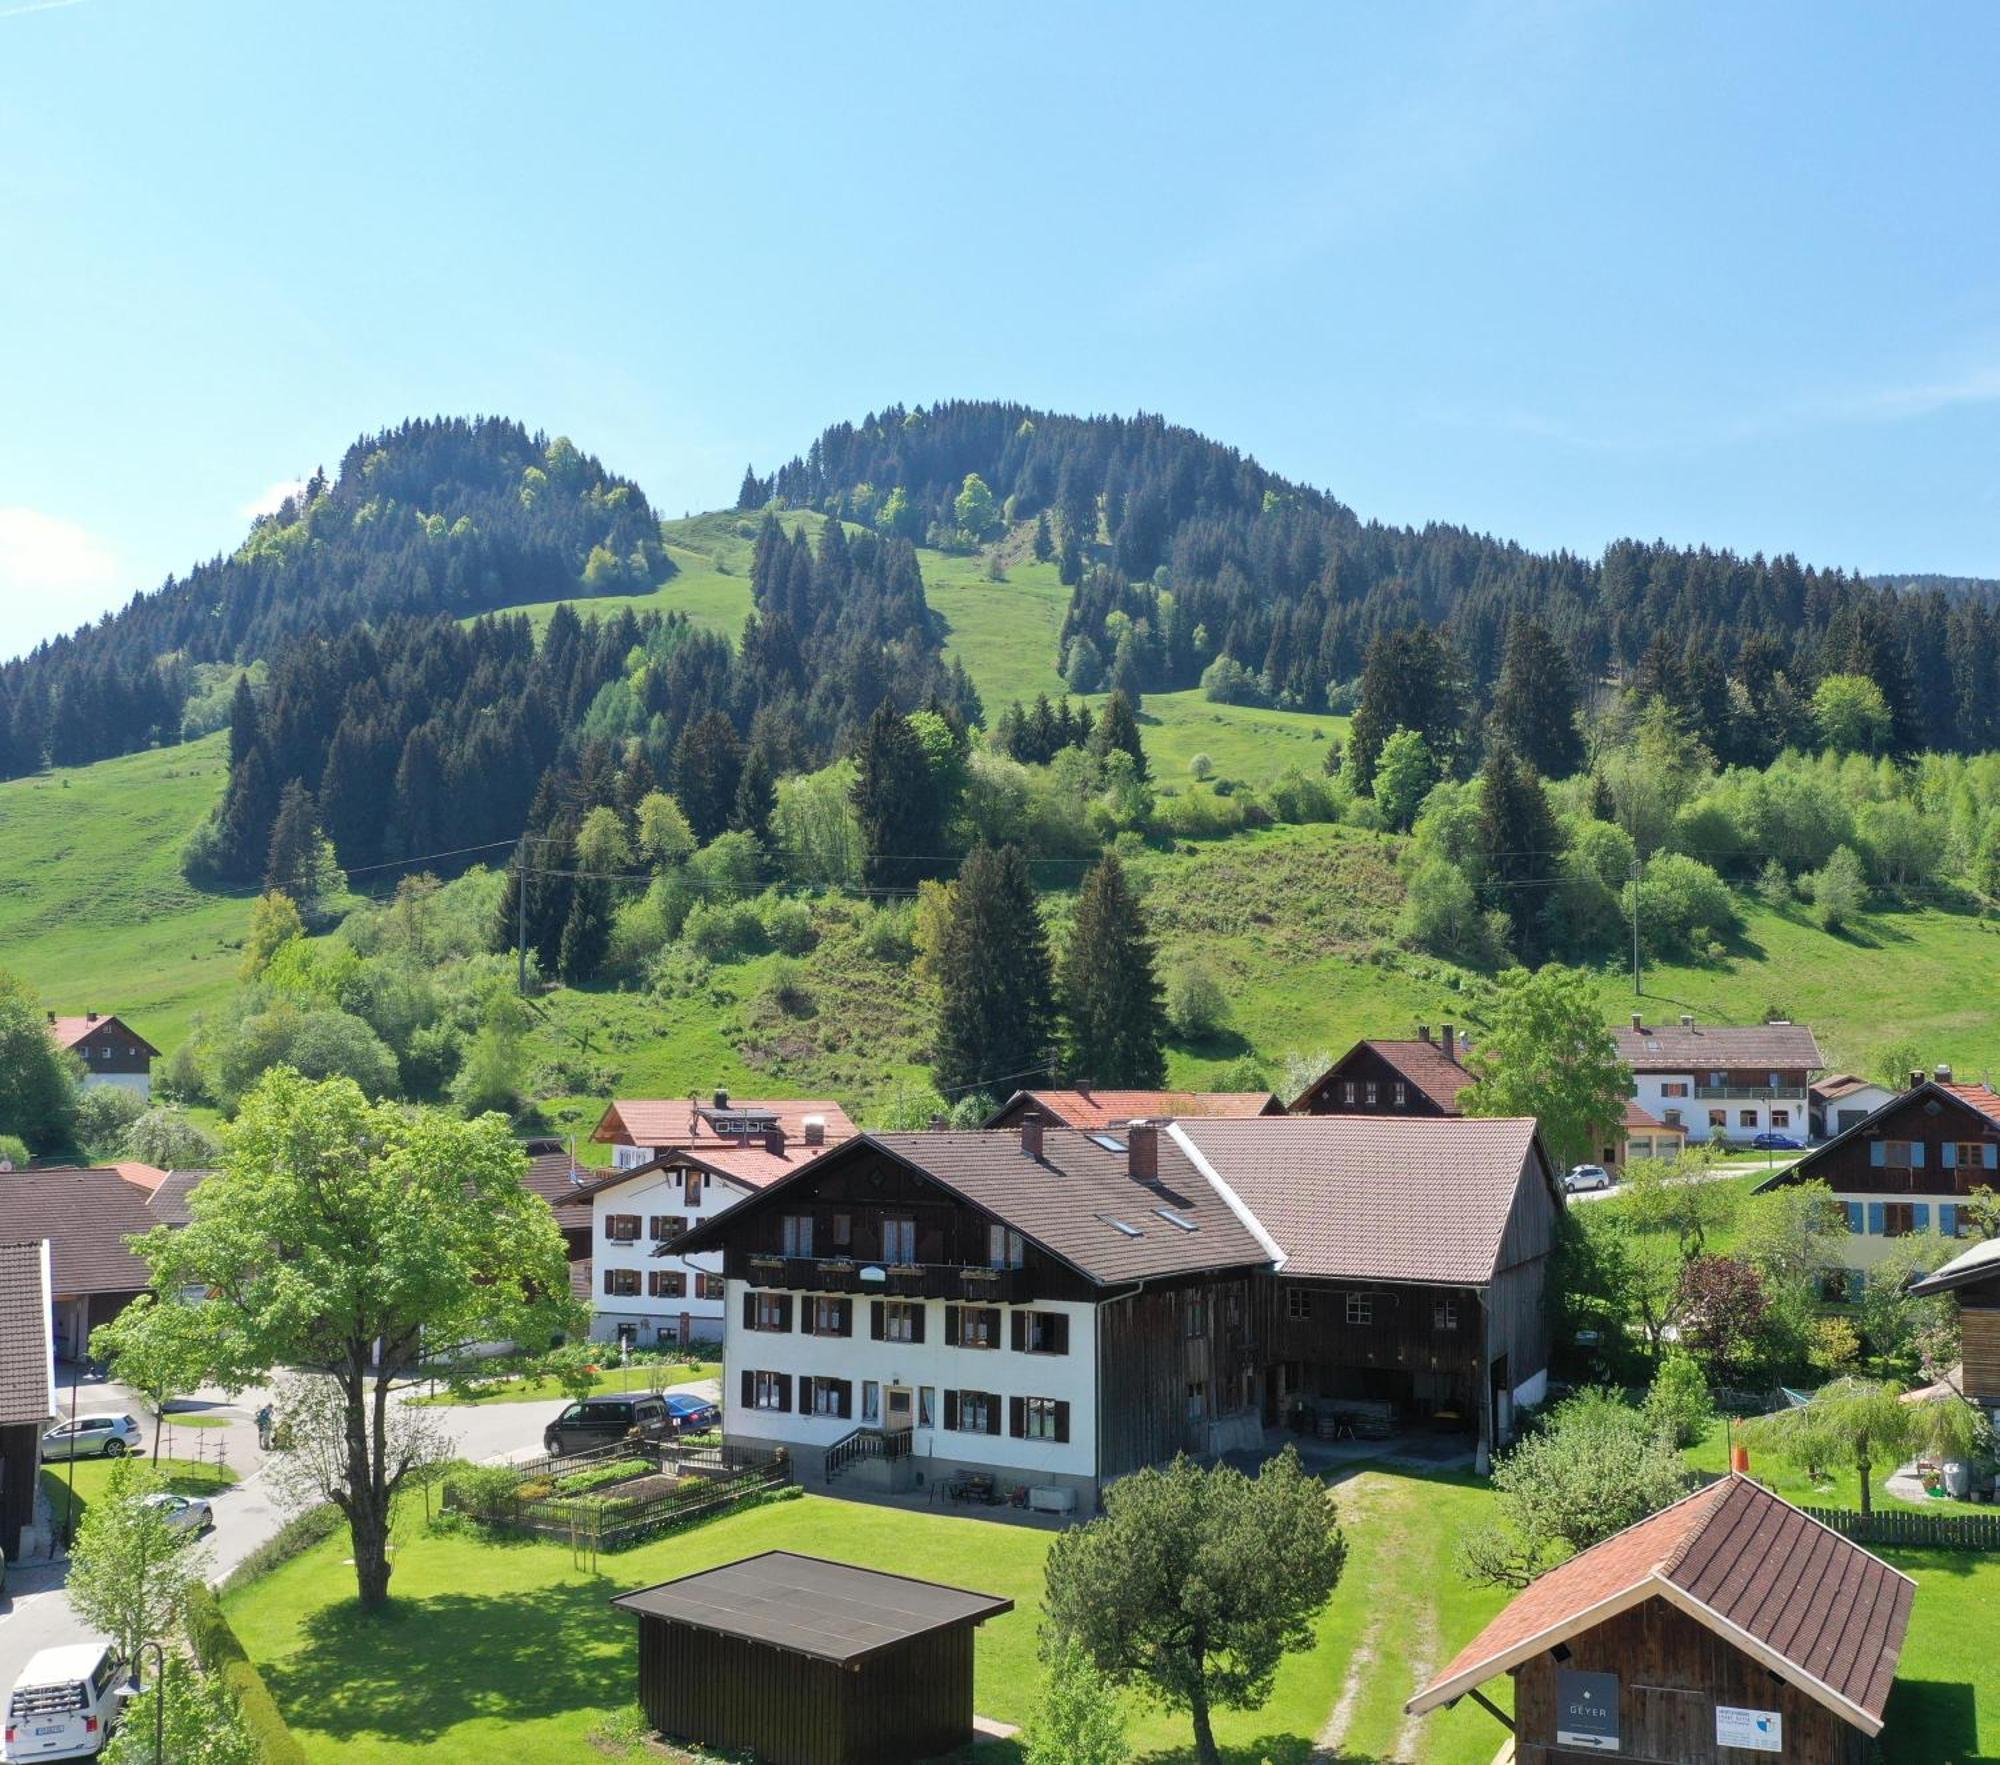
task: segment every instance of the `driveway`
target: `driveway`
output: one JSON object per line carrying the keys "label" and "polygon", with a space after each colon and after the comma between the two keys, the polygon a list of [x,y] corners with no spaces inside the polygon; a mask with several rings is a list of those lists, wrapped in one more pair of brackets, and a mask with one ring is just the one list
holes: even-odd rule
{"label": "driveway", "polygon": [[[287,1516],[276,1503],[256,1440],[254,1414],[265,1398],[255,1389],[234,1396],[209,1390],[177,1403],[164,1419],[161,1456],[218,1459],[239,1472],[240,1482],[211,1498],[216,1523],[206,1542],[212,1557],[212,1579],[219,1580],[277,1531]],[[65,1561],[9,1567],[10,1600],[0,1599],[0,1694],[10,1687],[29,1658],[42,1649],[90,1639],[92,1632],[76,1617],[63,1590]],[[478,1462],[539,1455],[543,1428],[563,1406],[563,1399],[522,1403],[442,1407],[431,1412],[453,1438],[458,1455]],[[76,1413],[125,1412],[139,1419],[151,1440],[152,1410],[135,1394],[115,1382],[84,1379],[76,1389]],[[174,1426],[174,1412],[220,1417],[221,1427]],[[64,1368],[60,1379],[65,1417],[69,1412],[72,1370]]]}

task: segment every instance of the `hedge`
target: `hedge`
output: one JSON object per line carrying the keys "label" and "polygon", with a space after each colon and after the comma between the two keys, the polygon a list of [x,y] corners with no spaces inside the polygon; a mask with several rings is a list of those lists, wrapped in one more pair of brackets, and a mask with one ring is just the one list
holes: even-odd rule
{"label": "hedge", "polygon": [[254,1663],[248,1657],[210,1588],[198,1584],[189,1592],[184,1621],[191,1649],[203,1669],[217,1676],[236,1701],[243,1725],[263,1765],[308,1765],[306,1753],[293,1736]]}

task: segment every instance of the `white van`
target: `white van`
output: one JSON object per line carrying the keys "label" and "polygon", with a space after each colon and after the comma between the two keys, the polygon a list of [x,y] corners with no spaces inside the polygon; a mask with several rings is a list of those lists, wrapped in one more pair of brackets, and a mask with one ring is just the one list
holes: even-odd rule
{"label": "white van", "polygon": [[9,1762],[78,1759],[97,1755],[103,1748],[122,1707],[118,1667],[107,1644],[97,1641],[42,1650],[32,1657],[14,1684],[8,1698],[0,1759]]}

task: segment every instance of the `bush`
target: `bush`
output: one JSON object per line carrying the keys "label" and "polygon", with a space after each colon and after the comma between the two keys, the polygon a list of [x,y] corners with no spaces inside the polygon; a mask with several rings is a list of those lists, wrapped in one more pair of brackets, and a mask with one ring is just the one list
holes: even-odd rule
{"label": "bush", "polygon": [[[259,1671],[247,1655],[210,1588],[198,1582],[189,1593],[184,1620],[191,1650],[203,1669],[215,1675],[234,1700],[243,1725],[264,1765],[307,1765],[307,1755],[286,1724]],[[229,1577],[233,1583],[258,1553],[254,1553]],[[310,1511],[302,1520],[320,1512],[338,1513],[331,1508]]]}
{"label": "bush", "polygon": [[271,1538],[248,1554],[222,1581],[219,1591],[224,1595],[266,1574],[336,1533],[346,1524],[339,1508],[324,1502],[287,1520]]}
{"label": "bush", "polygon": [[107,1158],[121,1155],[126,1132],[147,1112],[147,1100],[135,1092],[110,1084],[82,1086],[77,1103],[75,1133],[78,1142],[92,1158]]}
{"label": "bush", "polygon": [[1174,971],[1167,981],[1166,1014],[1175,1031],[1184,1039],[1198,1040],[1213,1034],[1227,1022],[1229,1013],[1228,1001],[1221,986],[1211,971],[1202,963],[1190,963]]}
{"label": "bush", "polygon": [[1704,1374],[1692,1355],[1676,1350],[1666,1354],[1654,1378],[1645,1402],[1645,1414],[1659,1433],[1681,1449],[1695,1445],[1705,1438],[1716,1416]]}
{"label": "bush", "polygon": [[579,1495],[614,1484],[654,1473],[656,1468],[650,1461],[638,1458],[623,1458],[568,1474],[556,1480],[554,1490],[559,1495]]}
{"label": "bush", "polygon": [[910,962],[915,954],[913,908],[898,904],[877,907],[864,914],[857,939],[861,953],[870,960],[898,965]]}
{"label": "bush", "polygon": [[753,905],[744,902],[699,900],[688,913],[681,937],[685,946],[704,961],[730,962],[763,952],[768,945],[764,924]]}
{"label": "bush", "polygon": [[793,958],[781,957],[774,962],[762,992],[786,1016],[801,1017],[811,1015],[815,1009],[815,998],[808,984],[804,966]]}
{"label": "bush", "polygon": [[1649,951],[1658,956],[1682,956],[1702,952],[1709,943],[1724,940],[1739,929],[1740,921],[1730,891],[1711,867],[1683,854],[1670,852],[1655,855],[1638,887],[1641,936]]}
{"label": "bush", "polygon": [[1294,767],[1285,769],[1267,788],[1270,806],[1277,819],[1291,824],[1328,823],[1339,820],[1339,805],[1331,781],[1323,776],[1314,777]]}
{"label": "bush", "polygon": [[[444,1499],[447,1504],[479,1516],[507,1510],[518,1499],[525,1499],[523,1482],[517,1469],[508,1465],[483,1465],[466,1464],[452,1467],[444,1481]],[[552,1490],[553,1485],[545,1485],[545,1491]]]}
{"label": "bush", "polygon": [[1203,781],[1212,777],[1215,769],[1212,759],[1206,752],[1198,752],[1188,760],[1187,771],[1192,778],[1198,781]]}
{"label": "bush", "polygon": [[124,1156],[165,1169],[195,1169],[211,1167],[221,1155],[216,1139],[185,1115],[185,1111],[171,1106],[147,1108],[124,1132],[121,1148]]}
{"label": "bush", "polygon": [[759,902],[759,916],[771,948],[790,956],[801,956],[809,952],[819,940],[806,902],[768,895]]}
{"label": "bush", "polygon": [[17,1169],[24,1169],[27,1165],[31,1155],[24,1141],[14,1134],[0,1134],[0,1161]]}
{"label": "bush", "polygon": [[1830,933],[1846,929],[1861,913],[1867,904],[1867,884],[1861,861],[1852,848],[1844,846],[1835,851],[1825,866],[1804,880],[1822,927]]}
{"label": "bush", "polygon": [[1421,863],[1411,878],[1397,922],[1397,936],[1408,945],[1474,967],[1495,967],[1505,947],[1505,937],[1497,921],[1504,923],[1504,915],[1480,914],[1471,884],[1456,866],[1441,858],[1430,858]]}
{"label": "bush", "polygon": [[1258,705],[1264,700],[1257,675],[1233,658],[1223,655],[1212,661],[1200,676],[1200,685],[1205,697],[1212,702],[1242,705]]}

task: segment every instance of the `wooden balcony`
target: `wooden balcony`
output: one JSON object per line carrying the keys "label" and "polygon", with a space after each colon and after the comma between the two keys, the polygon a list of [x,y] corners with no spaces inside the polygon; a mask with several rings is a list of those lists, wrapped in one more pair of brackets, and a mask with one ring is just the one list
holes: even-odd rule
{"label": "wooden balcony", "polygon": [[730,1251],[725,1260],[726,1275],[760,1287],[814,1293],[834,1293],[888,1298],[935,1299],[991,1304],[1025,1303],[1033,1297],[1024,1270],[956,1264],[888,1264],[843,1257],[802,1257]]}
{"label": "wooden balcony", "polygon": [[1705,1102],[1753,1102],[1760,1101],[1800,1103],[1807,1098],[1807,1088],[1803,1083],[1774,1086],[1697,1085],[1693,1087],[1694,1100]]}

